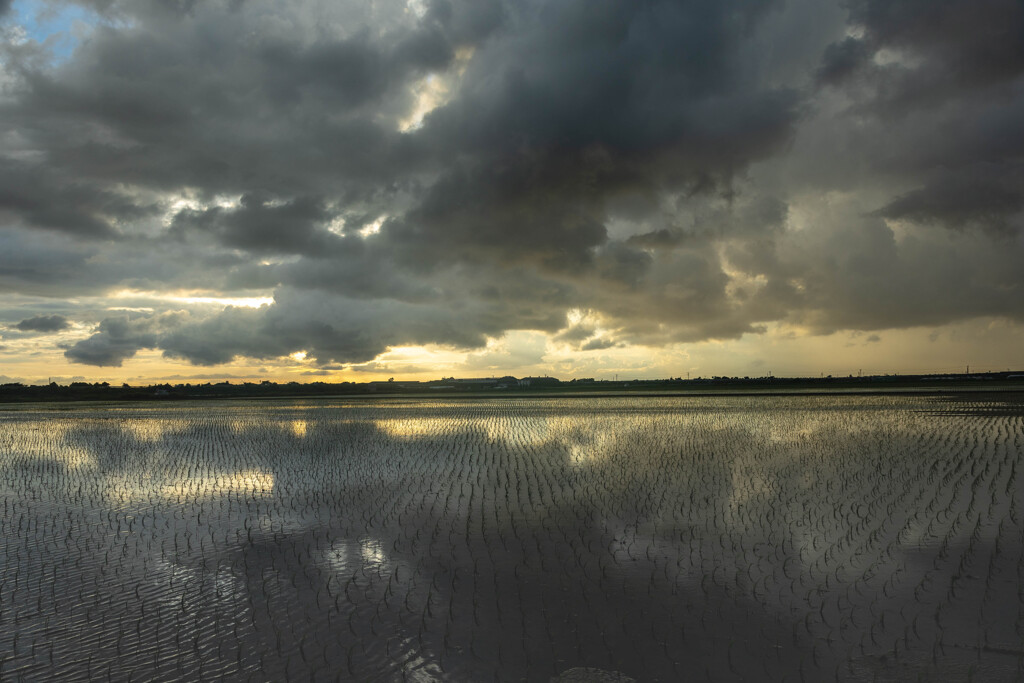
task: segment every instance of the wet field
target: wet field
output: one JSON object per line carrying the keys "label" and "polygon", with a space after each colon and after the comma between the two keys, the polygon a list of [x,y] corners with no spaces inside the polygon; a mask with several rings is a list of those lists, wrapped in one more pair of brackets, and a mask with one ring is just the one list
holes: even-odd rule
{"label": "wet field", "polygon": [[7,407],[0,411],[0,680],[547,681],[578,666],[619,673],[638,681],[1011,681],[1024,679],[1024,418],[1018,409],[921,396],[771,397],[297,401]]}

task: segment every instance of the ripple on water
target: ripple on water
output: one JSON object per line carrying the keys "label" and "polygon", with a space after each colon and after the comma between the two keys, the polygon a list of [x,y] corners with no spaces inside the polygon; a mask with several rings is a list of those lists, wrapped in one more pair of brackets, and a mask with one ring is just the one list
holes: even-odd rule
{"label": "ripple on water", "polygon": [[5,680],[508,680],[913,680],[1024,679],[1024,608],[1018,587],[1024,583],[1024,488],[1020,480],[1024,416],[950,406],[936,413],[924,397],[825,397],[529,400],[186,404],[113,410],[32,408],[0,414],[0,679]]}

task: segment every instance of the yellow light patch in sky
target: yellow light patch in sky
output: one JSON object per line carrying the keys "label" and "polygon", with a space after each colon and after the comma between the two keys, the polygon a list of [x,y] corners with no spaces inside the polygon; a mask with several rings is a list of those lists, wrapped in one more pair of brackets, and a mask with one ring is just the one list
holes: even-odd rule
{"label": "yellow light patch in sky", "polygon": [[424,367],[449,367],[464,363],[467,352],[435,345],[411,345],[391,347],[372,362],[392,366],[397,369],[410,366]]}
{"label": "yellow light patch in sky", "polygon": [[212,305],[257,308],[275,303],[273,296],[241,297],[218,296],[205,291],[182,291],[162,292],[141,290],[123,289],[110,294],[107,298],[114,299],[148,299],[165,302],[184,304],[208,304]]}
{"label": "yellow light patch in sky", "polygon": [[770,323],[765,334],[748,334],[739,339],[650,346],[631,345],[579,352],[544,332],[519,330],[490,341],[485,349],[463,350],[434,345],[393,347],[371,362],[351,365],[338,363],[325,372],[299,352],[279,359],[239,358],[230,363],[209,367],[192,365],[183,360],[163,357],[160,349],[142,349],[120,367],[98,367],[67,362],[63,347],[88,335],[88,328],[73,329],[61,334],[8,340],[0,351],[0,373],[7,381],[68,383],[72,381],[123,383],[134,385],[233,382],[364,382],[390,379],[430,382],[445,377],[552,376],[567,380],[574,378],[618,379],[714,376],[791,376],[961,373],[968,364],[977,372],[1024,368],[1024,326],[1003,318],[984,318],[945,326],[863,332],[845,330],[828,335],[815,335],[796,325]]}

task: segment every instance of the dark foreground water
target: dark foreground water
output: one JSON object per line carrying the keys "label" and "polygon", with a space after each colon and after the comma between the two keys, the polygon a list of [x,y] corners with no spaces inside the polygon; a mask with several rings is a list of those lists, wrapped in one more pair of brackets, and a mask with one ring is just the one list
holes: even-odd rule
{"label": "dark foreground water", "polygon": [[610,398],[540,400],[215,403],[28,408],[0,411],[0,680],[546,681],[578,666],[617,672],[639,681],[770,680],[1003,681],[1024,680],[1024,419],[1014,411],[910,397]]}

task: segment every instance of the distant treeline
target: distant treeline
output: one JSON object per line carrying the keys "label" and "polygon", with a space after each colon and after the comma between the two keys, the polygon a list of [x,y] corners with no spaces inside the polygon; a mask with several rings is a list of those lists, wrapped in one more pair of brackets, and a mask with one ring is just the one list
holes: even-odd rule
{"label": "distant treeline", "polygon": [[464,379],[446,378],[427,382],[409,381],[278,383],[267,381],[256,383],[155,384],[146,386],[112,385],[108,382],[35,385],[12,383],[0,385],[0,402],[67,401],[136,401],[198,399],[348,396],[353,395],[444,395],[454,393],[493,394],[498,393],[532,394],[623,391],[660,392],[670,393],[698,391],[763,392],[820,389],[825,391],[852,390],[934,389],[945,391],[972,388],[1011,386],[1024,389],[1024,370],[988,373],[928,375],[885,375],[805,378],[751,377],[670,378],[651,380],[611,380],[577,379],[565,381],[550,377],[517,378],[513,377]]}

